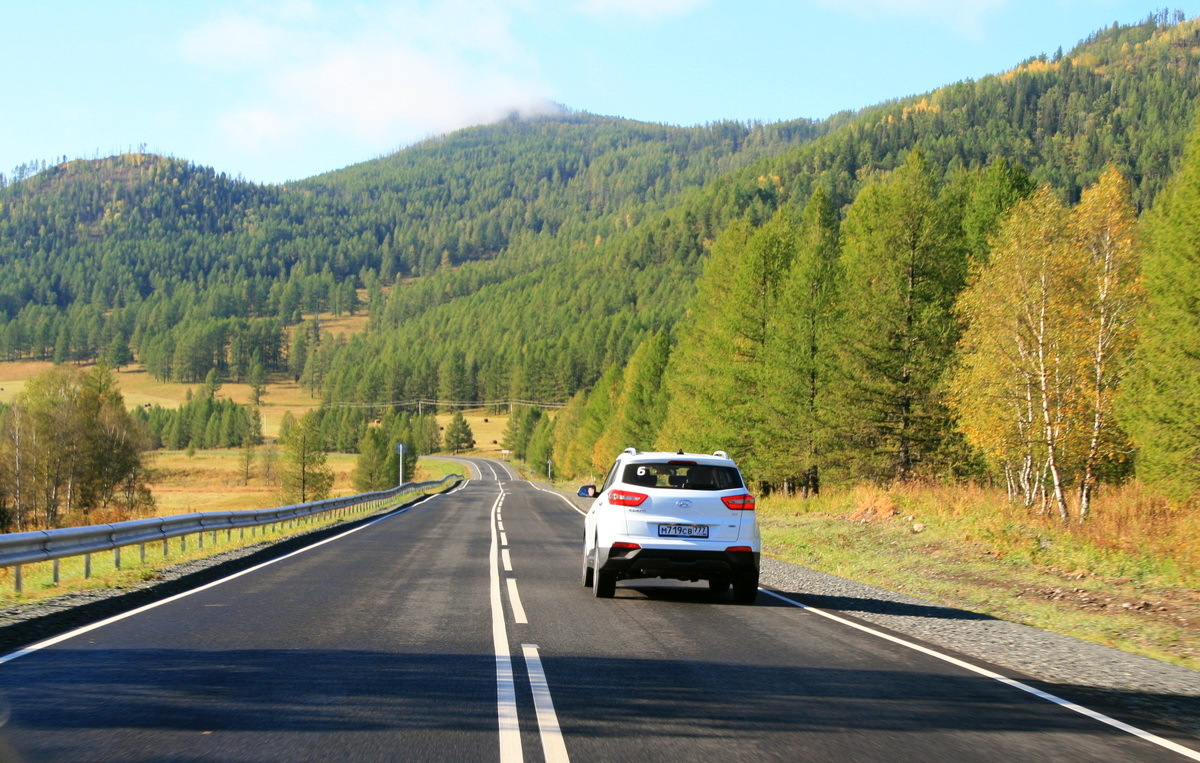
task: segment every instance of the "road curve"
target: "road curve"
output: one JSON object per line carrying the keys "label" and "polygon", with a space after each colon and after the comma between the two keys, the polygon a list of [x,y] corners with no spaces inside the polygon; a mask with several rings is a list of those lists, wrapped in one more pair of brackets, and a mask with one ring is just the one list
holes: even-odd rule
{"label": "road curve", "polygon": [[954,663],[792,605],[783,598],[763,591],[754,607],[712,598],[705,586],[649,581],[621,585],[612,600],[595,600],[579,583],[581,515],[563,496],[519,479],[505,464],[484,459],[462,459],[473,475],[463,487],[196,591],[42,644],[0,665],[4,725],[0,756],[34,760],[601,760],[654,759],[903,760],[1179,760],[1183,753],[1043,699]]}

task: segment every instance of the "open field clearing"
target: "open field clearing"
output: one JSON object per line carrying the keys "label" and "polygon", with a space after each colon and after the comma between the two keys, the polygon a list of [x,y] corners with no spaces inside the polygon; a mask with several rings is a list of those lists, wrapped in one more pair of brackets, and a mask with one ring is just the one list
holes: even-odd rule
{"label": "open field clearing", "polygon": [[[157,451],[152,454],[153,479],[150,485],[156,504],[156,514],[162,516],[201,511],[217,511],[266,508],[282,505],[283,501],[279,493],[278,479],[265,475],[263,461],[265,449],[261,447],[256,455],[248,483],[243,479],[240,450],[202,450],[189,457],[185,451]],[[335,476],[331,497],[354,494],[351,479],[356,457],[348,454],[328,454],[327,462]],[[277,448],[276,457],[283,456]]]}
{"label": "open field clearing", "polygon": [[[462,410],[464,418],[470,427],[475,440],[476,446],[472,454],[490,458],[503,458],[503,433],[507,425],[509,417],[507,412],[498,414],[487,412],[481,409]],[[437,413],[437,421],[443,431],[450,421],[453,413]]]}

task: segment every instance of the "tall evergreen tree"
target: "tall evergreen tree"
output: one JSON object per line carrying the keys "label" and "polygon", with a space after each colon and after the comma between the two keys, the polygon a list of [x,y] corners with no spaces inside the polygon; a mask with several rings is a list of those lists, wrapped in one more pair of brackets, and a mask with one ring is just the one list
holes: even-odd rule
{"label": "tall evergreen tree", "polygon": [[1200,492],[1200,354],[1200,301],[1195,297],[1200,279],[1200,127],[1192,134],[1183,163],[1148,215],[1142,269],[1146,293],[1146,305],[1139,318],[1140,342],[1119,402],[1121,420],[1137,446],[1136,469],[1138,476],[1179,501]]}
{"label": "tall evergreen tree", "polygon": [[914,150],[896,171],[867,185],[852,204],[842,228],[844,281],[839,300],[842,310],[837,340],[839,353],[836,386],[847,459],[854,474],[879,480],[909,480],[922,469],[939,470],[939,451],[952,430],[939,388],[957,337],[957,325],[950,311],[966,277],[966,255],[958,222],[961,211],[940,197],[940,187],[921,153]]}
{"label": "tall evergreen tree", "polygon": [[805,205],[795,239],[795,255],[781,287],[778,309],[774,312],[761,366],[757,455],[764,480],[779,485],[786,483],[799,487],[805,494],[819,492],[821,464],[833,436],[828,402],[836,314],[835,298],[838,288],[839,221],[826,192],[819,186]]}
{"label": "tall evergreen tree", "polygon": [[452,415],[450,420],[446,427],[444,435],[444,448],[454,454],[473,447],[474,443],[472,429],[461,412],[456,410]]}
{"label": "tall evergreen tree", "polygon": [[327,462],[327,455],[316,412],[310,411],[302,416],[289,430],[284,443],[283,465],[280,474],[280,481],[284,500],[289,503],[304,503],[323,499],[329,496],[335,477]]}

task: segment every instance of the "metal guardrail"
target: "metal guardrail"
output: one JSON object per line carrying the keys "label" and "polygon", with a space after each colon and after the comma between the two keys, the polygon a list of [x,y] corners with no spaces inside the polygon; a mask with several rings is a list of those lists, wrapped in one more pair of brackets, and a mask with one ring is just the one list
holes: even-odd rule
{"label": "metal guardrail", "polygon": [[[379,508],[405,494],[443,487],[449,482],[463,480],[462,475],[450,475],[440,480],[404,484],[393,489],[262,510],[204,512],[144,519],[117,523],[5,534],[0,534],[0,567],[14,567],[16,592],[20,593],[22,584],[21,565],[60,559],[112,550],[116,555],[116,567],[120,569],[120,551],[122,547],[161,541],[165,547],[169,539],[198,533],[203,548],[203,533],[263,526],[377,502]],[[85,563],[85,569],[90,573],[90,555]]]}

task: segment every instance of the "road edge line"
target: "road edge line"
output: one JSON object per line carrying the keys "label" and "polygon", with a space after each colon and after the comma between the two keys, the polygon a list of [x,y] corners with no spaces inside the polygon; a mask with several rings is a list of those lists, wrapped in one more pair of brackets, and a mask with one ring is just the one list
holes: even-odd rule
{"label": "road edge line", "polygon": [[1196,761],[1200,761],[1200,752],[1184,746],[1078,704],[981,667],[929,648],[794,600],[774,591],[760,587],[759,591],[794,606],[850,627],[933,657],[1017,689],[1095,720]]}

